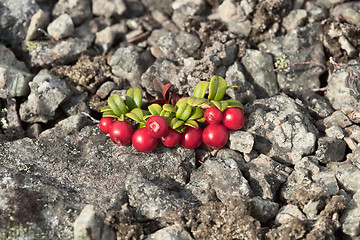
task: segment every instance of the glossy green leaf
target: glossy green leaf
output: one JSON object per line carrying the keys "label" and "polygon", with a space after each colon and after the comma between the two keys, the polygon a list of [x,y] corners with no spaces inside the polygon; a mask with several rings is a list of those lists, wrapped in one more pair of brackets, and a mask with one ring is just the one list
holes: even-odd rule
{"label": "glossy green leaf", "polygon": [[195,107],[194,107],[190,116],[188,119],[190,120],[199,119],[197,118],[202,118],[204,115],[204,111],[202,109]]}
{"label": "glossy green leaf", "polygon": [[211,104],[212,102],[215,106],[216,107],[223,112],[228,106],[228,102],[226,101],[217,101],[211,100]]}
{"label": "glossy green leaf", "polygon": [[194,120],[187,120],[184,124],[188,126],[190,126],[194,128],[199,128],[199,127],[198,123]]}
{"label": "glossy green leaf", "polygon": [[186,121],[190,116],[192,111],[192,107],[190,105],[186,104],[184,104],[180,105],[180,106],[176,112],[176,118],[178,118],[184,121]]}
{"label": "glossy green leaf", "polygon": [[193,104],[192,106],[198,106],[206,102],[208,100],[204,98],[197,98]]}
{"label": "glossy green leaf", "polygon": [[209,94],[208,99],[211,100],[219,101],[222,100],[225,94],[227,88],[227,84],[225,80],[221,77],[217,76],[213,76],[210,82],[209,87]]}
{"label": "glossy green leaf", "polygon": [[175,115],[173,114],[175,113],[171,112],[165,110],[162,110],[160,114],[160,116],[164,117],[165,118],[171,118]]}
{"label": "glossy green leaf", "polygon": [[176,112],[175,107],[170,104],[164,104],[163,107],[163,109],[169,112]]}
{"label": "glossy green leaf", "polygon": [[200,123],[203,123],[207,120],[203,117],[195,120]]}
{"label": "glossy green leaf", "polygon": [[194,97],[199,98],[204,98],[204,97],[209,86],[209,82],[207,81],[202,81],[198,83],[195,87],[193,94]]}
{"label": "glossy green leaf", "polygon": [[148,105],[148,109],[152,115],[160,115],[161,111],[162,111],[162,107],[158,104],[153,104],[149,106]]}
{"label": "glossy green leaf", "polygon": [[110,107],[117,116],[119,116],[128,112],[128,109],[124,102],[119,95],[115,94],[108,98],[107,102]]}
{"label": "glossy green leaf", "polygon": [[125,119],[125,115],[123,114],[121,114],[118,118],[119,121],[124,121]]}
{"label": "glossy green leaf", "polygon": [[102,117],[112,117],[116,118],[119,116],[115,115],[115,113],[111,110],[109,111],[105,111],[102,113]]}
{"label": "glossy green leaf", "polygon": [[112,110],[109,105],[107,105],[103,107],[100,109],[100,112],[111,111],[109,110],[113,111]]}
{"label": "glossy green leaf", "polygon": [[183,126],[185,122],[179,119],[175,118],[173,118],[170,123],[170,127],[174,129],[176,129],[182,126],[182,124]]}
{"label": "glossy green leaf", "polygon": [[192,97],[187,98],[187,104],[191,105],[189,106],[193,106],[193,105],[197,98],[192,96]]}
{"label": "glossy green leaf", "polygon": [[229,102],[228,103],[228,107],[235,107],[244,108],[243,104],[239,101],[238,100],[230,99],[225,101]]}
{"label": "glossy green leaf", "polygon": [[139,123],[138,129],[139,127],[139,129],[142,128],[146,127],[146,122],[143,122]]}
{"label": "glossy green leaf", "polygon": [[178,107],[183,104],[186,103],[187,103],[187,98],[181,98],[176,104],[175,106]]}
{"label": "glossy green leaf", "polygon": [[131,112],[127,113],[126,116],[139,123],[143,121],[143,110],[139,108],[134,108]]}
{"label": "glossy green leaf", "polygon": [[135,108],[141,108],[142,100],[142,96],[141,92],[139,88],[131,88],[127,90],[126,97],[126,104],[129,108],[131,110]]}

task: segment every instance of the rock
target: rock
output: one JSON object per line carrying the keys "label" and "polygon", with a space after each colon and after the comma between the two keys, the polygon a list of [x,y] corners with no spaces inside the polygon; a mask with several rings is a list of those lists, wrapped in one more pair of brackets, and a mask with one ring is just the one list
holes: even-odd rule
{"label": "rock", "polygon": [[100,0],[92,0],[92,13],[95,15],[99,16],[103,16],[107,18],[109,18],[112,16],[120,16],[126,11],[126,7],[125,3],[121,0],[108,0],[104,1]]}
{"label": "rock", "polygon": [[126,15],[130,18],[138,17],[142,15],[145,9],[144,5],[140,1],[136,0],[126,0],[124,1],[127,8]]}
{"label": "rock", "polygon": [[[311,91],[320,87],[320,82],[319,78],[325,68],[325,56],[323,46],[319,39],[318,33],[320,30],[320,24],[313,24],[298,29],[289,31],[285,36],[275,37],[270,40],[265,41],[258,44],[259,50],[265,53],[273,54],[274,58],[274,64],[275,68],[288,67],[290,64],[306,62],[313,62],[314,64],[306,65],[298,65],[278,72],[277,77],[278,87],[284,90],[293,92],[297,95],[301,95],[305,91]],[[267,69],[263,69],[260,71],[270,70],[274,68],[270,63]]]}
{"label": "rock", "polygon": [[72,19],[75,25],[79,25],[81,24],[92,16],[91,5],[90,0],[59,0],[55,5],[52,11],[52,16],[57,17],[65,13],[67,13]]}
{"label": "rock", "polygon": [[295,29],[297,29],[304,24],[307,20],[307,11],[303,9],[295,9],[291,11],[290,12],[285,18],[284,16],[282,23],[286,30],[289,31]]}
{"label": "rock", "polygon": [[289,175],[292,171],[292,169],[281,164],[262,154],[260,156],[250,161],[246,166],[248,172],[250,185],[253,190],[254,194],[263,198],[263,199],[274,200],[277,193],[278,188],[286,181]]}
{"label": "rock", "polygon": [[84,113],[90,114],[90,110],[88,105],[87,104],[88,94],[86,91],[82,91],[84,92],[73,93],[70,98],[63,103],[60,106],[68,116],[76,115]]}
{"label": "rock", "polygon": [[86,205],[77,218],[74,223],[74,240],[87,240],[94,239],[98,240],[103,239],[116,239],[116,235],[114,231],[109,226],[104,223],[105,214],[96,209],[94,205]]}
{"label": "rock", "polygon": [[28,83],[32,80],[33,76],[29,71],[24,63],[20,61],[18,61],[12,51],[0,44],[0,98],[23,97],[27,96],[29,93],[29,88]]}
{"label": "rock", "polygon": [[184,228],[177,224],[171,226],[165,227],[159,230],[154,233],[150,234],[145,240],[193,240],[193,238],[191,236]]}
{"label": "rock", "polygon": [[189,17],[200,15],[204,12],[205,8],[205,1],[201,0],[175,0],[172,4],[173,12],[172,19],[175,24],[180,28],[183,29],[183,25],[186,19]]}
{"label": "rock", "polygon": [[296,218],[300,220],[304,220],[306,219],[305,215],[301,212],[297,206],[290,204],[281,207],[278,213],[275,218],[275,224],[285,224],[292,220],[294,218]]}
{"label": "rock", "polygon": [[331,126],[332,127],[326,129],[325,132],[327,136],[328,137],[338,139],[343,139],[345,135],[344,136],[344,132],[342,128],[337,125],[335,125]]}
{"label": "rock", "polygon": [[307,11],[308,17],[308,21],[311,23],[315,22],[319,22],[327,18],[328,18],[329,13],[327,8],[322,4],[318,2],[306,2],[305,5],[305,10]]}
{"label": "rock", "polygon": [[344,36],[340,36],[338,40],[339,43],[341,48],[346,51],[347,55],[351,57],[355,57],[357,53],[357,50],[349,40]]}
{"label": "rock", "polygon": [[38,38],[41,34],[38,30],[39,28],[41,29],[45,29],[49,23],[50,19],[48,14],[41,9],[40,9],[32,16],[30,24],[28,28],[25,40],[26,41],[34,40]]}
{"label": "rock", "polygon": [[45,123],[51,120],[55,117],[55,112],[59,105],[69,98],[71,93],[64,80],[61,79],[52,74],[47,70],[44,69],[39,72],[29,84],[31,91],[26,102],[22,103],[20,106],[20,117],[22,121],[29,122],[41,122]]}
{"label": "rock", "polygon": [[252,210],[252,215],[262,223],[264,224],[275,217],[279,209],[279,204],[275,202],[265,199],[260,198],[262,197],[255,196],[252,200],[253,209]]}
{"label": "rock", "polygon": [[314,201],[312,200],[306,204],[303,209],[303,211],[308,219],[316,219],[317,216],[320,209],[321,210],[324,206],[324,202],[322,200],[318,200]]}
{"label": "rock", "polygon": [[42,128],[41,124],[37,123],[34,123],[29,125],[26,131],[26,136],[30,138],[38,138],[41,132],[42,132]]}
{"label": "rock", "polygon": [[326,163],[333,162],[339,162],[343,160],[345,156],[346,144],[344,140],[334,138],[326,137],[320,137],[317,144],[318,146],[317,151],[316,149],[315,155],[321,163],[328,164]]}
{"label": "rock", "polygon": [[[344,69],[340,68],[342,69],[337,69],[334,73],[330,74],[328,80],[327,90],[324,95],[328,98],[334,109],[339,110],[341,109],[342,104],[351,104],[357,103],[357,101],[352,95],[350,92],[350,89],[345,86],[345,80],[348,75],[348,72]],[[354,68],[355,71],[356,69],[359,64],[357,61],[353,61],[343,65],[350,69]]]}
{"label": "rock", "polygon": [[1,17],[0,28],[0,40],[10,45],[14,46],[18,46],[25,39],[30,22],[33,15],[40,10],[36,0],[5,0],[0,2],[0,13]]}
{"label": "rock", "polygon": [[105,99],[110,93],[111,92],[116,89],[117,85],[113,82],[112,81],[108,81],[104,83],[103,83],[97,91],[96,94],[97,95],[102,99]]}
{"label": "rock", "polygon": [[331,105],[328,99],[312,91],[305,91],[300,97],[300,98],[303,102],[304,106],[308,109],[312,116],[322,119],[327,117],[334,112],[334,110]]}
{"label": "rock", "polygon": [[325,127],[329,128],[330,127],[335,125],[339,126],[343,128],[350,126],[352,124],[348,117],[343,113],[340,111],[335,111],[329,116],[325,118],[324,119],[324,123]]}
{"label": "rock", "polygon": [[345,103],[341,105],[341,112],[342,112],[354,123],[360,123],[360,103],[356,103],[348,104]]}
{"label": "rock", "polygon": [[17,102],[15,98],[10,98],[12,99],[7,99],[6,114],[7,125],[4,131],[6,137],[11,140],[19,139],[25,136],[24,131],[23,127],[22,129],[22,124],[19,117],[17,109]]}
{"label": "rock", "polygon": [[106,27],[106,28],[96,33],[95,44],[96,44],[103,49],[101,50],[105,53],[107,53],[110,48],[113,44],[115,39],[115,34],[112,29],[111,27]]}
{"label": "rock", "polygon": [[255,137],[254,149],[257,151],[266,155],[273,156],[273,159],[292,164],[296,164],[302,157],[302,156],[311,154],[315,149],[318,132],[314,125],[310,121],[310,117],[306,110],[299,105],[294,100],[283,94],[281,94],[267,99],[257,99],[252,103],[247,105],[245,110],[248,116],[247,122],[243,130],[252,133]]}
{"label": "rock", "polygon": [[210,200],[214,199],[215,193],[217,198],[224,202],[229,201],[232,197],[239,196],[243,196],[250,195],[252,191],[247,181],[243,176],[238,166],[236,161],[230,158],[225,159],[217,158],[210,158],[194,173],[191,175],[190,182],[186,186],[187,192],[190,192],[192,196],[196,198],[195,200],[201,201],[204,204]]}
{"label": "rock", "polygon": [[223,149],[219,149],[216,154],[216,157],[222,159],[230,159],[235,160],[240,170],[245,170],[245,165],[246,163],[244,158],[242,154],[237,151],[232,150],[227,148],[221,148]]}
{"label": "rock", "polygon": [[254,143],[254,136],[250,133],[242,131],[230,131],[229,141],[230,143],[230,149],[245,153],[250,153],[253,147]]}
{"label": "rock", "polygon": [[71,36],[74,32],[74,26],[73,22],[71,18],[68,14],[61,14],[61,15],[51,22],[47,28],[48,33],[56,40],[64,39],[65,38]]}
{"label": "rock", "polygon": [[278,87],[275,73],[271,72],[265,72],[269,69],[272,69],[273,65],[272,59],[270,55],[265,53],[260,52],[259,50],[255,50],[247,49],[245,55],[242,59],[242,63],[245,65],[246,71],[250,74],[253,81],[252,83],[255,87],[256,95],[261,98],[272,96],[277,93]]}
{"label": "rock", "polygon": [[285,199],[289,202],[300,204],[303,206],[312,201],[317,201],[323,197],[327,197],[335,195],[339,192],[339,187],[337,182],[337,178],[335,178],[335,172],[329,169],[321,171],[320,167],[317,160],[315,156],[305,157],[300,161],[295,164],[294,171],[290,175],[287,180],[282,187],[281,192],[281,197]]}
{"label": "rock", "polygon": [[341,165],[337,168],[336,177],[339,182],[339,184],[341,184],[343,189],[347,191],[356,192],[360,190],[360,169],[354,165],[352,164],[345,164]]}
{"label": "rock", "polygon": [[244,71],[242,67],[241,66],[240,62],[236,62],[227,68],[225,79],[228,86],[237,86],[240,88],[232,88],[228,89],[226,93],[228,94],[231,99],[235,99],[238,100],[244,104],[251,102],[256,99],[256,96],[254,87],[245,77]]}
{"label": "rock", "polygon": [[243,9],[241,5],[241,3],[237,3],[233,0],[226,0],[222,2],[222,3],[218,8],[218,10],[221,20],[225,22],[227,25],[229,31],[234,33],[239,34],[245,37],[248,37],[250,33],[251,29],[251,21],[247,19],[247,18]]}
{"label": "rock", "polygon": [[345,132],[347,133],[349,137],[356,141],[358,143],[360,143],[360,126],[354,124],[350,126],[345,128]]}
{"label": "rock", "polygon": [[58,42],[54,46],[50,42],[46,43],[35,43],[29,48],[30,62],[31,67],[44,67],[55,64],[66,64],[71,62],[77,59],[81,53],[85,52],[90,44],[79,39],[75,38],[68,38],[68,39]]}
{"label": "rock", "polygon": [[356,192],[353,197],[351,201],[348,204],[346,208],[341,216],[340,221],[342,224],[342,230],[345,234],[355,237],[353,236],[358,236],[360,233],[360,210],[359,206],[360,202],[360,192]]}
{"label": "rock", "polygon": [[360,7],[360,3],[355,1],[351,2],[350,2],[339,4],[330,10],[330,15],[336,19],[337,21],[341,21],[345,20],[347,22],[351,24],[353,24],[359,27],[360,25],[360,12],[359,14]]}
{"label": "rock", "polygon": [[344,0],[316,0],[317,3],[320,3],[324,5],[328,8],[329,8],[340,3],[344,2]]}
{"label": "rock", "polygon": [[152,12],[157,11],[167,16],[171,16],[172,14],[173,9],[170,7],[174,0],[141,0],[141,1],[147,9],[148,9]]}
{"label": "rock", "polygon": [[140,87],[140,80],[142,75],[152,63],[152,60],[148,51],[146,51],[140,54],[136,51],[135,47],[131,45],[132,46],[117,49],[117,50],[112,57],[109,64],[112,68],[112,72],[117,76],[127,79],[130,83],[132,87]]}

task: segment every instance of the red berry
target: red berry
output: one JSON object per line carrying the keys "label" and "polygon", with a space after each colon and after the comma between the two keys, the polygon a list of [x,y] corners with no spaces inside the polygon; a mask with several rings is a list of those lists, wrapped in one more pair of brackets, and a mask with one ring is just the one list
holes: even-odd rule
{"label": "red berry", "polygon": [[182,134],[181,144],[186,148],[191,149],[195,149],[200,146],[202,139],[202,130],[199,126],[199,128],[194,128],[187,126],[185,130]]}
{"label": "red berry", "polygon": [[176,145],[180,142],[182,135],[177,131],[173,129],[169,128],[168,134],[165,136],[161,138],[161,140],[164,145],[168,147],[172,147]]}
{"label": "red berry", "polygon": [[219,123],[214,123],[216,124],[211,124],[206,127],[203,131],[202,136],[202,140],[206,146],[207,145],[210,149],[219,149],[223,147],[227,144],[229,136],[229,134],[228,130],[223,124]]}
{"label": "red berry", "polygon": [[224,111],[223,116],[222,122],[228,129],[233,130],[237,130],[241,128],[245,125],[246,119],[243,109],[235,107],[231,107],[229,108],[228,108]]}
{"label": "red berry", "polygon": [[209,124],[219,123],[221,122],[223,117],[223,113],[218,108],[214,107],[211,107],[207,109],[204,114],[204,117]]}
{"label": "red berry", "polygon": [[110,117],[102,117],[98,125],[99,126],[101,131],[105,133],[109,133],[110,127],[112,124],[114,120],[114,118]]}
{"label": "red berry", "polygon": [[167,120],[163,117],[159,116],[153,116],[149,118],[146,123],[146,128],[151,136],[155,138],[159,138],[164,136],[168,133],[169,127]]}
{"label": "red berry", "polygon": [[146,128],[141,128],[137,130],[136,130],[132,137],[132,146],[140,152],[149,152],[153,150],[157,147],[158,143],[158,139],[151,136]]}
{"label": "red berry", "polygon": [[125,121],[115,121],[111,126],[109,132],[110,137],[113,142],[120,146],[127,145],[131,140],[133,133],[133,128],[131,124],[129,122]]}

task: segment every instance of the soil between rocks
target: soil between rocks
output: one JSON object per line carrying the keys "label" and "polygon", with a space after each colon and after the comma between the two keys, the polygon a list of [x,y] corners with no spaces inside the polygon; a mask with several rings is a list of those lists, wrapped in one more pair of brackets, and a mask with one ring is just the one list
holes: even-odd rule
{"label": "soil between rocks", "polygon": [[[356,1],[332,0],[274,0],[270,1],[256,0],[74,0],[3,0],[0,4],[0,131],[0,239],[7,239],[324,239],[358,239],[360,234],[360,125],[360,58],[360,4]],[[173,91],[189,96],[199,81],[210,80],[213,75],[223,76],[229,85],[240,86],[227,91],[227,97],[243,101],[248,121],[243,129],[231,132],[228,146],[218,151],[211,151],[203,145],[198,150],[187,150],[180,146],[169,148],[161,146],[151,153],[139,153],[130,146],[117,147],[105,134],[100,132],[93,119],[101,119],[100,111],[110,94],[124,95],[129,87],[140,87],[146,99],[159,97],[156,83],[171,83]],[[329,61],[330,57],[343,67],[336,66]]]}

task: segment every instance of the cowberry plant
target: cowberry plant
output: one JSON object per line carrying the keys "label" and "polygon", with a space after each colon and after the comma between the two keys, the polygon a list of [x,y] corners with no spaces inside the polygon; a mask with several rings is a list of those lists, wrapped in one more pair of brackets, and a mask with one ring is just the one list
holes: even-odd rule
{"label": "cowberry plant", "polygon": [[[224,99],[227,89],[235,86],[228,86],[226,82],[222,77],[215,76],[209,81],[201,81],[196,85],[192,96],[180,98],[180,95],[170,92],[175,97],[169,98],[167,96],[170,85],[166,84],[163,90],[164,99],[168,98],[170,101],[150,101],[155,102],[147,106],[147,109],[142,108],[142,94],[139,88],[131,88],[127,91],[124,100],[117,93],[109,97],[107,101],[107,105],[101,109],[103,118],[101,120],[99,126],[102,131],[109,134],[111,139],[119,145],[125,145],[129,143],[129,135],[132,135],[132,140],[133,147],[142,152],[149,152],[156,148],[160,139],[165,146],[171,147],[181,143],[185,148],[194,149],[200,146],[202,141],[211,149],[218,149],[224,147],[227,143],[229,136],[228,129],[233,130],[237,130],[244,126],[246,119],[244,115],[243,106],[240,101],[232,99]],[[138,129],[133,134],[131,126],[136,126]],[[202,131],[204,124],[208,126]],[[122,132],[126,133],[126,136],[121,136]]]}

